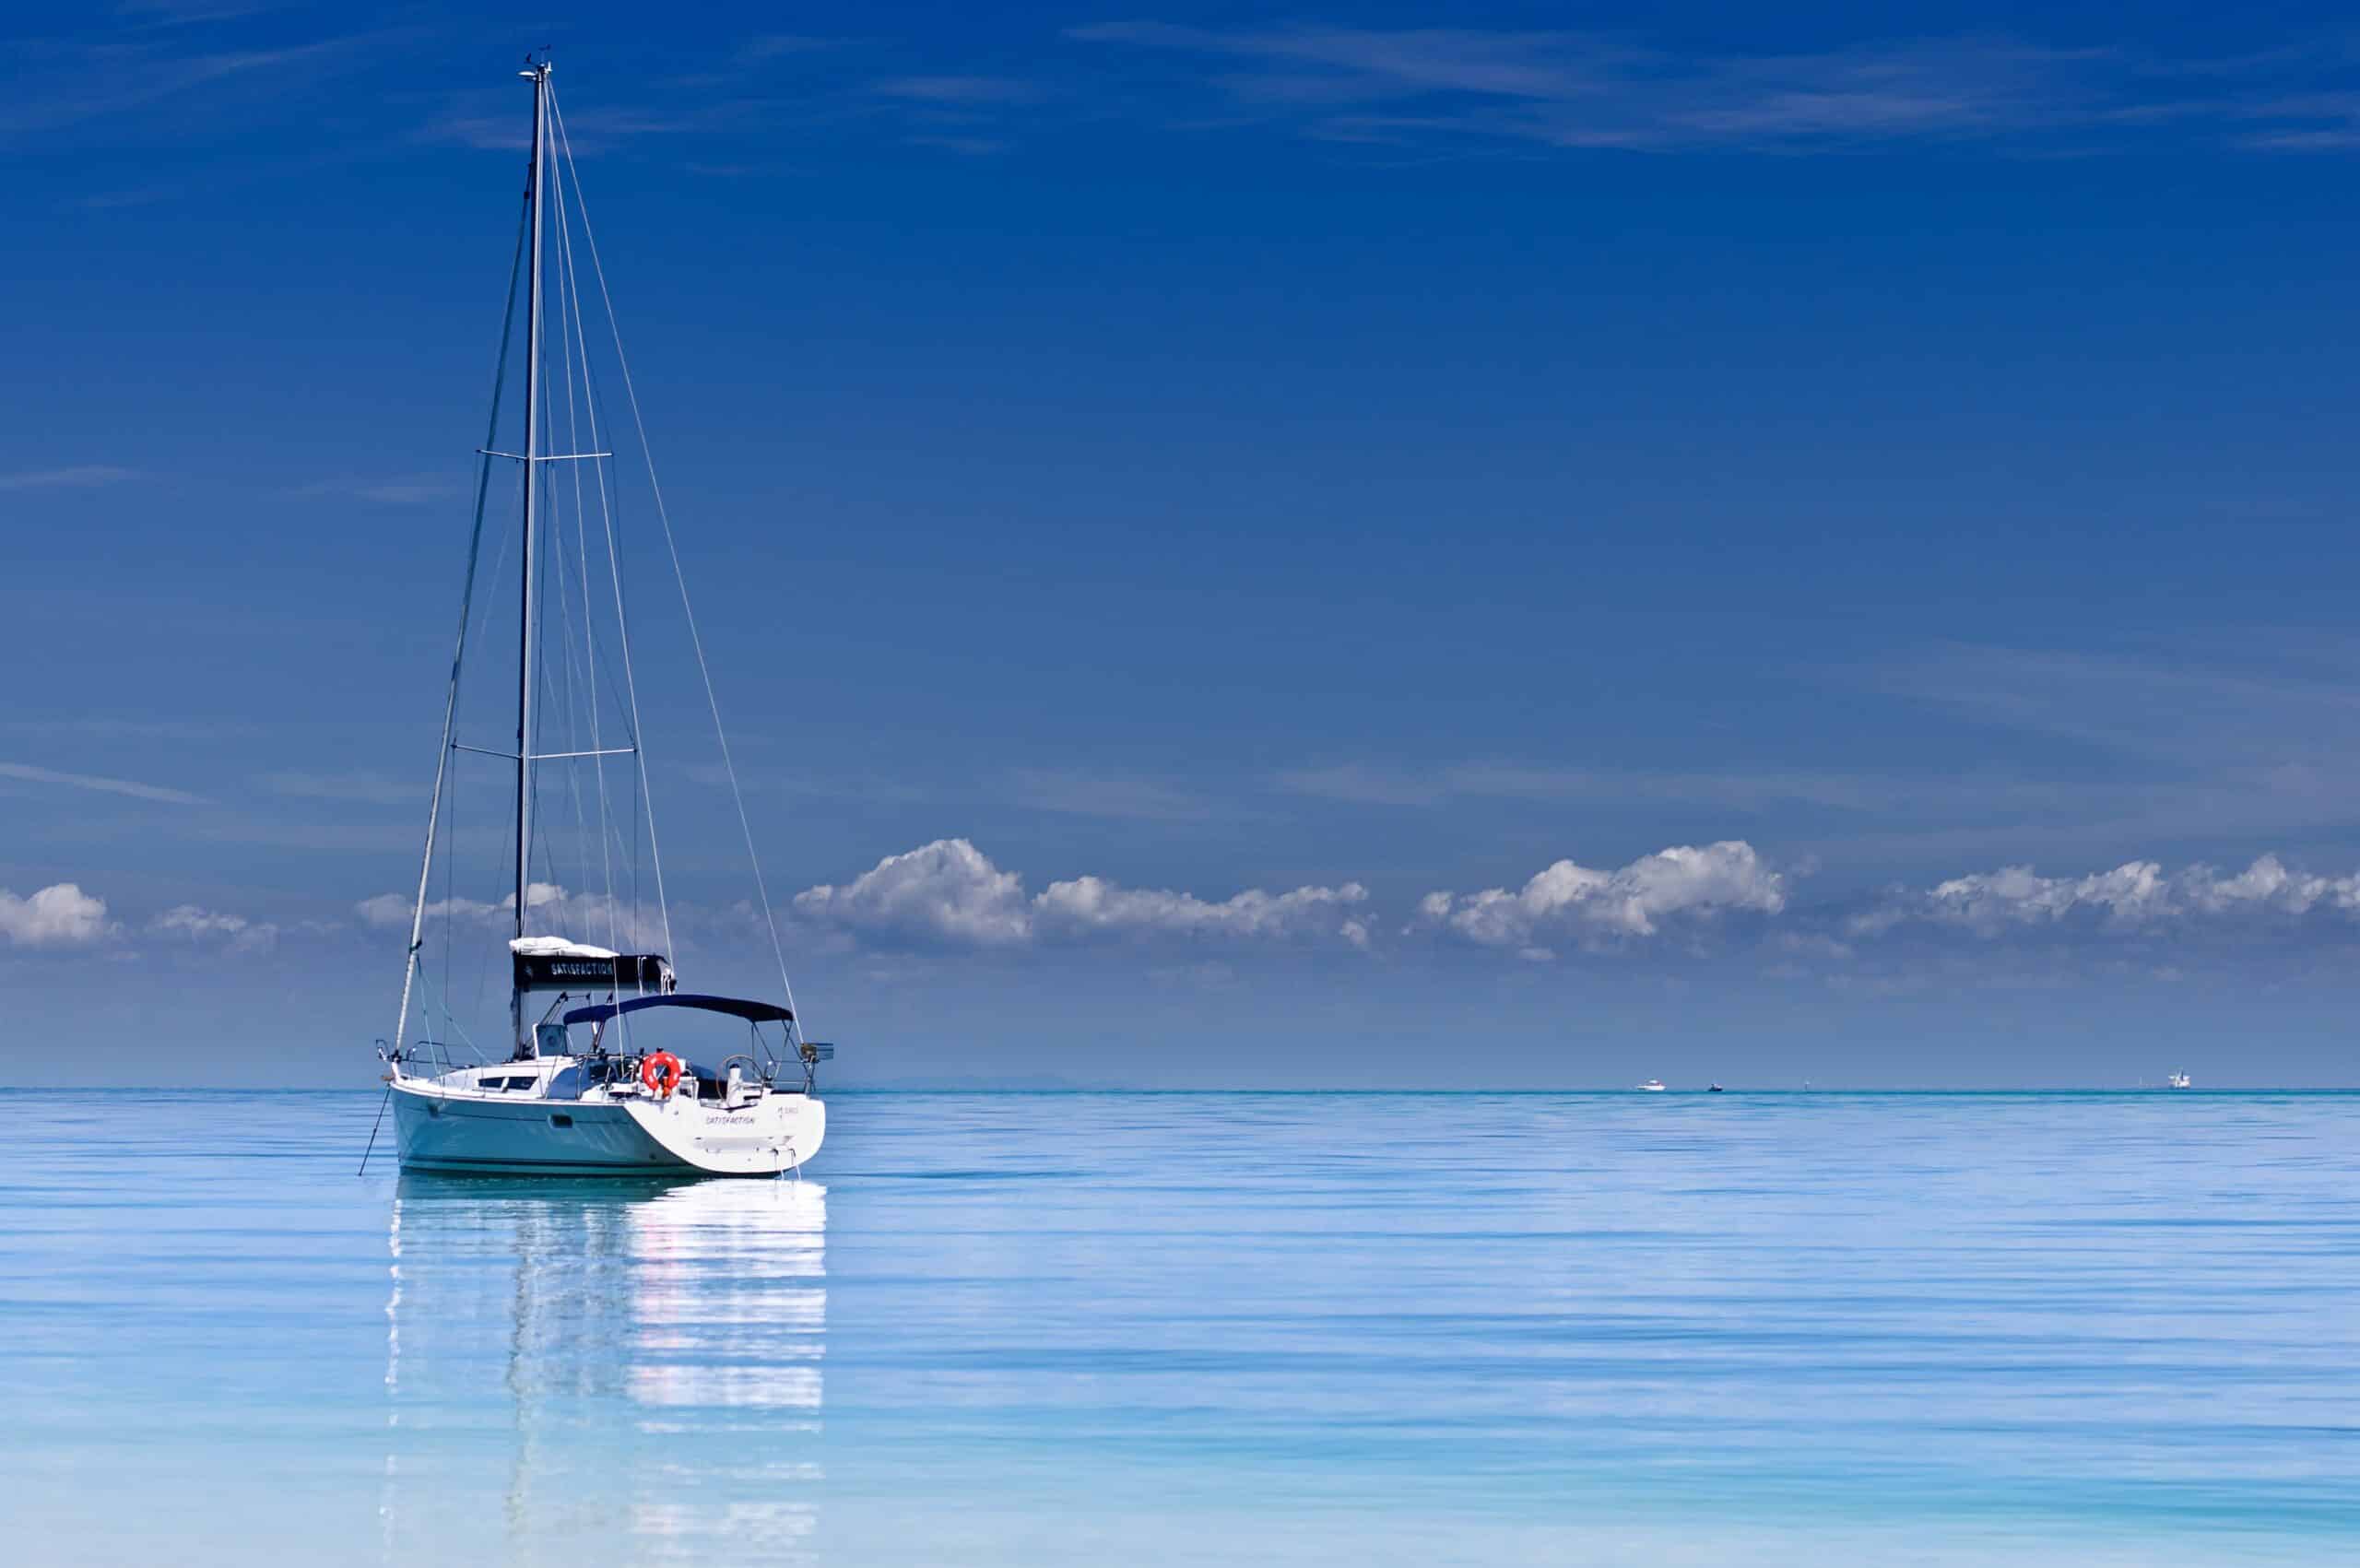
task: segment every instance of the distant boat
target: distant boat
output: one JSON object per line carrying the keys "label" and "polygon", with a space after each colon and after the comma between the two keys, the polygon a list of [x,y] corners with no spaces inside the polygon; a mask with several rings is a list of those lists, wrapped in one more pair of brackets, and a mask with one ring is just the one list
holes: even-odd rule
{"label": "distant boat", "polygon": [[1659,1079],[1648,1079],[1635,1087],[1640,1091],[1649,1092],[1666,1092],[1666,1086]]}
{"label": "distant boat", "polygon": [[2172,1090],[2189,1090],[2191,1086],[2190,1075],[2183,1071],[2173,1071],[2166,1076],[2166,1087]]}
{"label": "distant boat", "polygon": [[1708,1092],[1715,1093],[1719,1093],[1724,1092],[1723,1086],[1715,1081],[1708,1086]]}

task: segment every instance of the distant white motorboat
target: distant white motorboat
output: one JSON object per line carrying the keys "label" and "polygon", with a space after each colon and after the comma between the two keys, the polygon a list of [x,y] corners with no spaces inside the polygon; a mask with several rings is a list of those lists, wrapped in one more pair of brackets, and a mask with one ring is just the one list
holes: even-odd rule
{"label": "distant white motorboat", "polygon": [[1659,1079],[1649,1079],[1636,1085],[1638,1091],[1649,1092],[1666,1092],[1666,1085]]}
{"label": "distant white motorboat", "polygon": [[[813,1074],[833,1048],[803,1038],[758,864],[751,868],[783,985],[779,1002],[681,992],[666,954],[621,950],[670,932],[645,769],[625,591],[603,435],[584,305],[607,300],[605,277],[579,278],[576,259],[596,260],[545,59],[523,72],[534,88],[531,152],[515,266],[525,281],[522,451],[499,452],[499,387],[478,491],[475,526],[395,1034],[379,1045],[403,1168],[538,1174],[691,1172],[752,1175],[796,1171],[820,1149],[827,1121]],[[509,924],[510,1040],[487,1053],[471,1041],[421,957],[440,831],[447,836],[446,784],[461,752],[490,756],[513,768],[513,890],[502,904],[473,906]],[[460,692],[494,463],[513,462],[520,472],[520,609],[515,720],[484,746],[459,742]],[[551,882],[531,879],[534,866],[575,865],[605,891],[570,903]],[[537,817],[543,798],[571,802],[579,843],[561,858]],[[544,271],[549,272],[561,352],[544,360]],[[653,867],[651,920],[643,925],[638,858],[643,845]],[[436,909],[446,943],[458,922],[447,883]],[[605,946],[550,930],[565,925],[602,927]],[[608,773],[608,758],[628,758],[629,784]],[[550,451],[550,424],[562,416],[565,451]],[[545,262],[544,231],[554,213],[556,245]],[[500,379],[505,383],[509,340],[502,336]],[[560,372],[558,394],[545,384],[546,371]],[[629,384],[618,333],[613,355]],[[413,988],[422,1001],[413,1035]]]}
{"label": "distant white motorboat", "polygon": [[2189,1090],[2191,1086],[2190,1075],[2182,1071],[2173,1071],[2166,1076],[2166,1087],[2172,1090]]}

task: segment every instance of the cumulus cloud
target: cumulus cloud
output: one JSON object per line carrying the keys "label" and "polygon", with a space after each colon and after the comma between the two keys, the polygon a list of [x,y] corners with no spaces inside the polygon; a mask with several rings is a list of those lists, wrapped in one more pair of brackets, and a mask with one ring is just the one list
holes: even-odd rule
{"label": "cumulus cloud", "polygon": [[1042,928],[1082,932],[1162,932],[1248,937],[1338,934],[1355,946],[1366,947],[1369,931],[1351,913],[1368,899],[1367,890],[1357,882],[1330,887],[1305,886],[1280,895],[1251,889],[1217,903],[1182,891],[1127,889],[1092,875],[1051,884],[1033,902],[1036,923]]}
{"label": "cumulus cloud", "polygon": [[1765,865],[1752,845],[1742,841],[1724,841],[1703,846],[1675,846],[1641,857],[1616,870],[1599,870],[1562,859],[1537,874],[1516,891],[1495,888],[1473,893],[1433,892],[1421,901],[1418,925],[1447,930],[1483,946],[1512,949],[1539,961],[1554,956],[1540,938],[1561,930],[1589,945],[1654,936],[1666,919],[1709,918],[1736,910],[1775,914],[1785,907],[1784,878]]}
{"label": "cumulus cloud", "polygon": [[195,944],[221,943],[237,951],[263,951],[276,946],[280,929],[275,923],[252,921],[241,915],[205,909],[194,904],[182,904],[161,914],[150,925],[151,931],[182,937]]}
{"label": "cumulus cloud", "polygon": [[29,947],[86,947],[102,940],[114,932],[104,901],[83,891],[77,883],[64,882],[45,887],[24,898],[0,888],[0,936],[14,945]]}
{"label": "cumulus cloud", "polygon": [[1334,887],[1307,886],[1277,894],[1253,888],[1215,902],[1186,891],[1127,888],[1094,875],[1053,883],[1037,895],[1029,895],[1019,874],[999,868],[968,840],[941,839],[881,862],[844,887],[823,884],[796,896],[794,911],[808,922],[879,933],[983,947],[1016,947],[1039,941],[1116,935],[1257,939],[1337,937],[1355,947],[1366,947],[1371,930],[1363,911],[1369,892],[1358,882]]}
{"label": "cumulus cloud", "polygon": [[2234,877],[2200,863],[2170,875],[2155,861],[2134,861],[2081,877],[2043,877],[2025,865],[1952,878],[1921,892],[1902,892],[1850,921],[1855,933],[1872,936],[1914,922],[1961,927],[1988,937],[2014,928],[2056,925],[2078,915],[2118,929],[2152,929],[2194,922],[2265,914],[2300,917],[2319,909],[2351,913],[2360,909],[2360,875],[2331,877],[2290,871],[2274,855],[2264,855]]}
{"label": "cumulus cloud", "polygon": [[1008,946],[1026,942],[1032,935],[1031,914],[1019,875],[1000,870],[967,839],[938,840],[906,853],[884,857],[876,867],[842,887],[822,883],[795,896],[796,913],[814,922],[984,946]]}
{"label": "cumulus cloud", "polygon": [[[642,949],[660,945],[664,935],[661,914],[651,899],[635,910],[628,900],[594,893],[578,893],[554,883],[528,883],[525,904],[536,934],[563,935],[577,940],[609,941],[620,949]],[[513,925],[515,900],[513,894],[493,902],[457,897],[430,901],[424,910],[428,924],[447,923],[497,932]],[[364,924],[379,929],[406,931],[411,924],[414,898],[390,891],[359,902],[353,907]]]}

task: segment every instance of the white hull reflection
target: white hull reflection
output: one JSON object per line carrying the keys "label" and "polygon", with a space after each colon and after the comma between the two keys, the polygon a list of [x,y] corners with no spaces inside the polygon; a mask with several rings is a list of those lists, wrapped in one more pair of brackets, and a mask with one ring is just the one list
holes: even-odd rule
{"label": "white hull reflection", "polygon": [[383,1555],[385,1562],[560,1562],[572,1568],[648,1562],[776,1564],[808,1562],[823,1473],[818,1445],[824,1387],[826,1191],[816,1183],[454,1176],[404,1173],[392,1210]]}

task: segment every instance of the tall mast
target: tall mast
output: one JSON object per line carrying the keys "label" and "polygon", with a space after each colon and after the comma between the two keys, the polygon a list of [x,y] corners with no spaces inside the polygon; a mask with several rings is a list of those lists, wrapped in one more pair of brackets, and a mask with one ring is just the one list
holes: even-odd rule
{"label": "tall mast", "polygon": [[[544,59],[521,74],[534,84],[532,149],[528,188],[530,253],[528,272],[524,506],[515,813],[514,935],[526,936],[531,836],[531,753],[536,669],[535,596],[542,358],[543,196],[547,166],[547,102],[549,64]],[[512,1019],[520,1045],[526,1038],[523,992],[512,993]]]}

